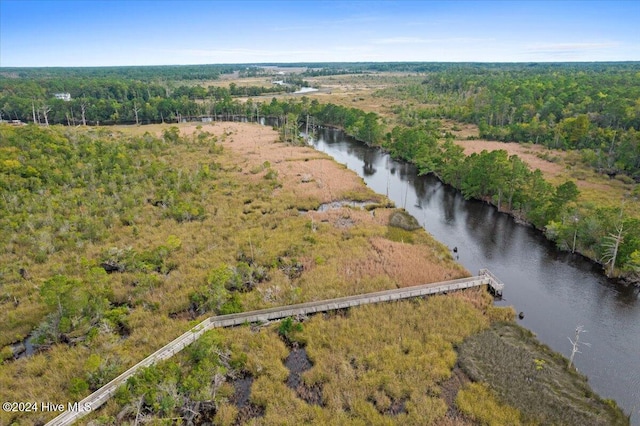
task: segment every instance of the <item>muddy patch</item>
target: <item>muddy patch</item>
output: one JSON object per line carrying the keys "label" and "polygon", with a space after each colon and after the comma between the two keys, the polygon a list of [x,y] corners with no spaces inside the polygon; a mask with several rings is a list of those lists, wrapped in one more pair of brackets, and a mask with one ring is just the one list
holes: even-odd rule
{"label": "muddy patch", "polygon": [[245,377],[239,378],[233,381],[233,385],[235,391],[230,401],[240,409],[250,404],[250,399],[251,387],[253,383],[254,379],[252,376],[247,376]]}
{"label": "muddy patch", "polygon": [[306,385],[302,379],[301,374],[308,370],[313,366],[304,348],[295,347],[291,351],[289,355],[284,362],[285,367],[291,372],[286,382],[287,386],[295,391],[298,397],[309,404],[322,405],[322,388],[320,384],[316,384],[312,386]]}
{"label": "muddy patch", "polygon": [[395,416],[407,413],[405,403],[406,405],[407,398],[391,398],[384,392],[377,391],[375,396],[369,397],[367,400],[374,405],[376,409],[380,414],[390,416]]}
{"label": "muddy patch", "polygon": [[252,376],[245,376],[234,380],[233,384],[235,392],[229,401],[238,408],[238,416],[237,414],[235,425],[240,425],[244,424],[251,419],[264,416],[265,409],[250,402],[251,389],[254,379]]}
{"label": "muddy patch", "polygon": [[448,407],[446,418],[454,420],[458,423],[463,425],[470,424],[463,414],[458,410],[455,404],[455,399],[459,391],[463,385],[470,381],[468,377],[457,363],[452,372],[451,377],[441,384],[442,393],[441,394]]}
{"label": "muddy patch", "polygon": [[26,357],[29,357],[35,354],[36,350],[32,341],[34,336],[30,335],[27,338],[20,342],[9,345],[13,353],[13,358],[14,360]]}

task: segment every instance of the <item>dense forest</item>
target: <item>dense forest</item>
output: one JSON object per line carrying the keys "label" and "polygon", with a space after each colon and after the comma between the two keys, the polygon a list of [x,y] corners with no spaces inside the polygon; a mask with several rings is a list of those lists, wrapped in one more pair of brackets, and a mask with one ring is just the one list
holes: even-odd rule
{"label": "dense forest", "polygon": [[[169,73],[170,69],[157,74],[143,68],[119,68],[120,75],[107,69],[100,72],[89,69],[78,77],[73,73],[60,75],[50,69],[47,73],[37,70],[26,72],[0,70],[0,120],[30,122],[48,125],[52,124],[75,125],[143,124],[181,121],[183,117],[252,114],[240,103],[232,101],[234,97],[247,97],[273,93],[292,92],[309,83],[297,77],[288,77],[285,84],[273,84],[257,86],[244,86],[231,83],[226,87],[190,83],[186,80],[215,80],[219,76],[214,72],[198,74],[192,78],[185,78],[181,66]],[[65,100],[61,97],[65,94],[70,95]],[[247,70],[243,70],[245,74],[253,75]],[[162,78],[168,74],[172,79]]]}
{"label": "dense forest", "polygon": [[238,65],[186,65],[164,66],[124,66],[102,67],[45,67],[41,68],[21,67],[0,68],[0,75],[11,78],[32,79],[52,79],[77,78],[81,79],[104,78],[123,78],[144,81],[155,81],[159,79],[175,81],[184,80],[213,80],[219,78],[221,74],[229,74],[246,68],[246,66]]}
{"label": "dense forest", "polygon": [[405,88],[404,94],[420,102],[438,104],[436,108],[421,108],[419,114],[423,117],[445,117],[478,125],[480,129],[480,137],[499,141],[531,142],[559,149],[580,149],[584,158],[594,167],[611,174],[624,173],[640,180],[640,64],[586,64],[581,67],[576,65],[563,67],[545,66],[487,69],[450,69],[427,74],[421,84]]}

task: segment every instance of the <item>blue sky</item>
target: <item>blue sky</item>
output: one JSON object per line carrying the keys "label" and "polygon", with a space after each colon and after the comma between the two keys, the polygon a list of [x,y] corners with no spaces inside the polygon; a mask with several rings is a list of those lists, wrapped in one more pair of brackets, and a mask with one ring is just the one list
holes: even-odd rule
{"label": "blue sky", "polygon": [[93,66],[227,63],[383,61],[454,61],[503,62],[570,61],[640,61],[640,1],[366,1],[181,1],[56,1],[0,0],[0,66]]}

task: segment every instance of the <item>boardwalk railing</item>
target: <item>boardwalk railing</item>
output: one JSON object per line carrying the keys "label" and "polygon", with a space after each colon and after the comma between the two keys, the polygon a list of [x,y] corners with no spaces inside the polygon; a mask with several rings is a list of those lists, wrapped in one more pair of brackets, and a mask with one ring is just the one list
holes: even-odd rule
{"label": "boardwalk railing", "polygon": [[205,332],[214,328],[235,326],[250,323],[264,323],[273,320],[353,307],[367,304],[385,302],[449,292],[484,285],[488,285],[492,292],[500,296],[505,285],[488,270],[482,269],[478,276],[422,285],[325,300],[226,315],[210,317],[158,350],[117,377],[78,403],[69,405],[67,410],[46,424],[46,426],[56,426],[69,425],[102,405],[112,396],[116,389],[141,368],[151,366],[157,362],[171,357],[202,336]]}
{"label": "boardwalk railing", "polygon": [[502,296],[502,292],[504,288],[504,283],[491,272],[487,269],[484,268],[479,270],[479,275],[487,277],[490,280],[489,287],[493,294],[497,296]]}

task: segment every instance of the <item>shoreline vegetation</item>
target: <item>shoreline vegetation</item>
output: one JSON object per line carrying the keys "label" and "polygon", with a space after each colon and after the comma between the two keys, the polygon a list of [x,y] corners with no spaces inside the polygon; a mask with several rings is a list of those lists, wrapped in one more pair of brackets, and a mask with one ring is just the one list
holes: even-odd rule
{"label": "shoreline vegetation", "polygon": [[[519,224],[535,229],[559,250],[573,254],[581,257],[592,264],[601,268],[601,273],[607,276],[606,265],[596,259],[593,254],[584,253],[576,248],[572,250],[568,241],[556,240],[560,237],[556,234],[554,229],[541,228],[521,215],[521,212],[510,209],[502,204],[499,206],[493,201],[491,197],[479,198],[470,197],[469,199],[473,199],[493,206],[498,212],[509,215],[513,220]],[[626,285],[633,285],[640,288],[640,276],[634,267],[626,273],[618,271],[618,275],[608,276],[608,278]],[[392,152],[383,145],[373,145],[348,133],[343,127],[332,125],[324,125],[327,127],[344,132],[350,137],[371,147],[379,149],[395,158],[417,165],[416,162],[409,160],[393,156]],[[460,192],[461,189],[444,180],[443,177],[434,171],[430,171],[425,174],[430,174],[438,179],[441,183],[450,187]],[[458,146],[465,146],[461,142]]]}
{"label": "shoreline vegetation", "polygon": [[[2,242],[2,306],[0,327],[12,333],[2,335],[0,394],[3,400],[79,400],[206,316],[438,281],[469,275],[444,247],[381,196],[371,192],[353,172],[311,148],[280,141],[276,131],[251,124],[218,122],[204,125],[157,125],[126,128],[0,127],[4,165],[12,166],[2,174],[2,230],[9,237]],[[515,325],[513,309],[495,307],[487,291],[475,290],[411,301],[351,309],[334,314],[287,320],[261,327],[241,327],[209,333],[175,357],[142,372],[122,386],[107,405],[89,418],[95,425],[142,420],[170,423],[177,419],[228,424],[249,421],[259,424],[291,423],[424,424],[425,419],[438,424],[527,424],[577,418],[591,424],[628,424],[629,420],[613,401],[602,400],[589,389],[586,378],[566,368],[567,360],[536,343],[532,335]],[[511,399],[486,365],[496,354],[516,352],[518,362],[499,365],[527,378],[545,393],[546,411],[531,410],[532,398]],[[0,413],[2,423],[33,424],[52,418],[52,413]],[[296,347],[306,351],[295,390],[286,385],[292,372],[284,363]],[[30,335],[37,350],[33,356],[14,360],[10,345]],[[345,206],[318,212],[318,206],[338,200],[373,203],[363,209]],[[569,394],[573,404],[555,415],[554,409]],[[517,335],[504,341],[494,335]]]}

